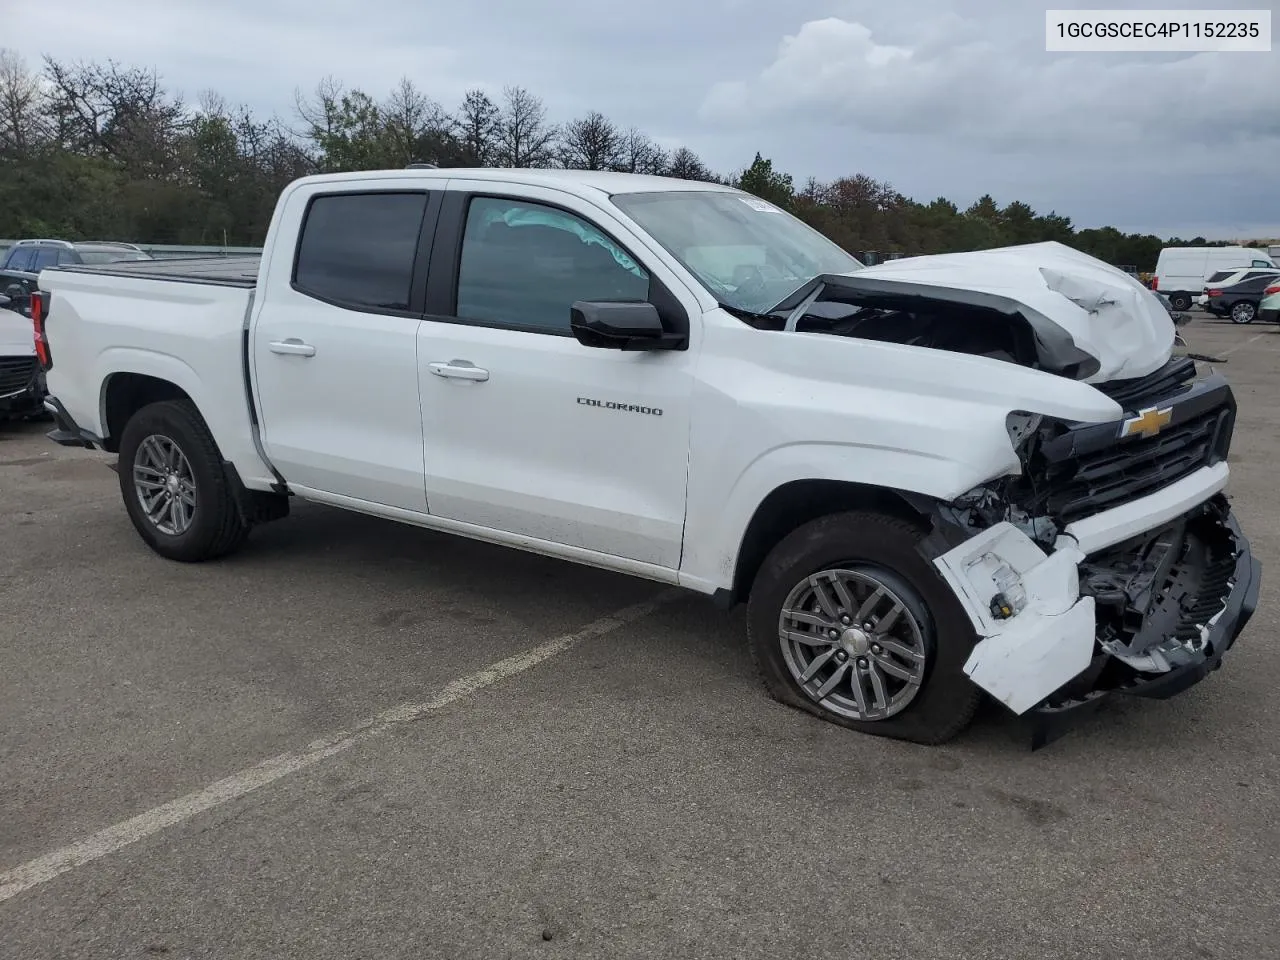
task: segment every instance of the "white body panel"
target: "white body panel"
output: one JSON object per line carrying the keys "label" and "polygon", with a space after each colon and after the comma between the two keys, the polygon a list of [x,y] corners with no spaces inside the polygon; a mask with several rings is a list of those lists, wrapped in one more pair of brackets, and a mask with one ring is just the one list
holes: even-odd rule
{"label": "white body panel", "polygon": [[29,357],[34,355],[34,346],[31,320],[16,310],[0,309],[0,357]]}
{"label": "white body panel", "polygon": [[141,374],[168,381],[186,392],[199,408],[224,458],[233,463],[248,487],[267,490],[273,479],[269,466],[256,453],[243,373],[242,329],[250,291],[236,287],[114,277],[52,270],[41,273],[41,288],[53,291],[54,302],[47,328],[55,365],[47,375],[48,391],[69,409],[81,427],[103,438],[107,433],[104,403],[111,376],[120,373]]}

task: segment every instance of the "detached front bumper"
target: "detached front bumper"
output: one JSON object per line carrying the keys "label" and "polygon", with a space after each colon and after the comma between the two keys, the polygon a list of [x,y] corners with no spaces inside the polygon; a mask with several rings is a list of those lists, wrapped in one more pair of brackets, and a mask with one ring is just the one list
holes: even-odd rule
{"label": "detached front bumper", "polygon": [[1226,464],[1205,468],[1159,492],[1068,527],[1048,554],[1010,523],[998,523],[933,561],[966,609],[980,638],[964,668],[974,682],[1017,714],[1035,718],[1037,747],[1056,737],[1068,719],[1117,695],[1165,699],[1184,691],[1218,668],[1257,607],[1262,568],[1221,492],[1227,479]]}

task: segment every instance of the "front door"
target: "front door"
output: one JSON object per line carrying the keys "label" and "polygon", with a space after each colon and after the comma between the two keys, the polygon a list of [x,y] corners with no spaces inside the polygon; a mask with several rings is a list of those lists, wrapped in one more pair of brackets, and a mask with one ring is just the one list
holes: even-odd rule
{"label": "front door", "polygon": [[[684,522],[692,369],[699,340],[695,299],[661,263],[654,268],[635,256],[639,241],[603,210],[554,190],[453,181],[442,211],[425,319],[419,333],[418,349],[428,503],[431,515],[670,569],[678,569]],[[654,300],[669,323],[690,330],[689,349],[647,353],[585,347],[570,334],[570,305],[577,300]],[[449,274],[437,277],[437,263]]]}

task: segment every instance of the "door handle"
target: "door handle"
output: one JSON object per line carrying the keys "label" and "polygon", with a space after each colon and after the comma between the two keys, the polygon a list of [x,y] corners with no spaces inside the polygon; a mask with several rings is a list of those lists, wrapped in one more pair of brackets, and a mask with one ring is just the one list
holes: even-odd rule
{"label": "door handle", "polygon": [[269,345],[271,352],[283,355],[293,355],[305,357],[314,356],[316,352],[315,347],[296,338],[290,338],[283,341],[271,341]]}
{"label": "door handle", "polygon": [[456,359],[448,362],[433,362],[428,365],[433,374],[442,377],[482,382],[488,380],[490,374],[487,370],[477,367],[468,361]]}

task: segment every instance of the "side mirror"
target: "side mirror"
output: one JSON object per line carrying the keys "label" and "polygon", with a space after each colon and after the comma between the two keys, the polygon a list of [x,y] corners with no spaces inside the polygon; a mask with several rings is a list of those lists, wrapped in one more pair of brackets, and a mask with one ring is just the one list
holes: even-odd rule
{"label": "side mirror", "polygon": [[22,299],[26,294],[26,290],[21,284],[11,283],[5,290],[4,295],[10,300]]}
{"label": "side mirror", "polygon": [[570,306],[570,325],[576,339],[585,346],[626,350],[661,350],[682,348],[687,340],[684,336],[669,333],[664,329],[657,309],[653,304],[645,302],[577,301]]}
{"label": "side mirror", "polygon": [[0,309],[6,309],[10,307],[12,300],[9,296],[5,295],[0,295]]}

